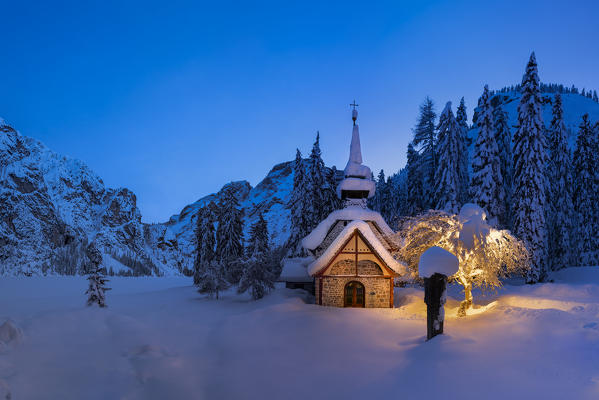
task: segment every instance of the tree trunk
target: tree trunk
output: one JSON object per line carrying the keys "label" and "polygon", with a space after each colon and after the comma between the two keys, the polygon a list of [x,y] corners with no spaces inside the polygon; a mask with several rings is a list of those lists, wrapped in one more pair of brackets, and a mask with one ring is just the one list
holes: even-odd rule
{"label": "tree trunk", "polygon": [[466,316],[466,310],[472,307],[473,302],[472,291],[472,283],[470,282],[465,282],[463,279],[459,281],[463,284],[465,296],[465,300],[461,302],[460,306],[458,310],[458,317],[462,317]]}

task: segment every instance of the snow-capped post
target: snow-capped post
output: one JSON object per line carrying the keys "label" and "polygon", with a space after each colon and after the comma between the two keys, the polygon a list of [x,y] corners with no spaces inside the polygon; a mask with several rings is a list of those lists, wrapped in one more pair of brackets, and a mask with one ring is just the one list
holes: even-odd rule
{"label": "snow-capped post", "polygon": [[420,277],[424,278],[425,286],[425,292],[424,301],[427,305],[427,340],[431,339],[435,336],[443,333],[444,313],[444,305],[446,301],[446,286],[448,276],[454,275],[458,271],[459,263],[457,257],[451,253],[439,247],[433,246],[428,249],[421,255],[418,267]]}

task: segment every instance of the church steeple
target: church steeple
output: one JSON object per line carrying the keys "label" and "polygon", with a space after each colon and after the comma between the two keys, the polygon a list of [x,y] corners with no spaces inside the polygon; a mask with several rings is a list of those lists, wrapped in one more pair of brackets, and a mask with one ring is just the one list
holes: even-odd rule
{"label": "church steeple", "polygon": [[354,103],[349,105],[354,107],[352,111],[352,118],[353,122],[352,137],[350,147],[350,157],[348,162],[348,166],[351,163],[362,164],[362,158],[360,141],[358,125],[356,123],[358,112],[355,107],[358,105]]}
{"label": "church steeple", "polygon": [[360,141],[359,128],[356,122],[358,114],[356,108],[357,104],[355,102],[349,105],[353,107],[352,114],[353,125],[349,159],[344,171],[345,179],[341,181],[337,189],[337,193],[340,198],[345,201],[346,205],[355,205],[366,206],[366,199],[374,196],[375,184],[371,179],[372,174],[370,168],[362,164],[361,144]]}

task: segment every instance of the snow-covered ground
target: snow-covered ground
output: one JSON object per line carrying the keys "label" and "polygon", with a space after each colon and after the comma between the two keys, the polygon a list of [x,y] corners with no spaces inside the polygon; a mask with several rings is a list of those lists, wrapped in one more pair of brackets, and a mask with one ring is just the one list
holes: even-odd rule
{"label": "snow-covered ground", "polygon": [[184,278],[112,278],[107,309],[84,308],[86,281],[82,278],[55,277],[43,278],[3,278],[0,282],[0,325],[9,317],[24,336],[0,346],[0,393],[10,390],[14,399],[247,399],[427,398],[433,395],[448,399],[599,399],[599,268],[565,269],[554,276],[556,284],[507,285],[496,294],[484,297],[474,294],[480,308],[465,318],[454,317],[461,297],[459,287],[451,286],[446,311],[445,334],[426,343],[425,307],[422,290],[413,288],[396,289],[396,309],[342,309],[313,306],[305,292],[281,288],[257,303],[231,292],[218,301],[203,298]]}

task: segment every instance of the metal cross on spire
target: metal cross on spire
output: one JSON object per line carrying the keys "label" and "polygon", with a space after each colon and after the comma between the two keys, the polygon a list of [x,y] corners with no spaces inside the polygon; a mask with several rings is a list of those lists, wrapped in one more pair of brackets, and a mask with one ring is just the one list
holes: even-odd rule
{"label": "metal cross on spire", "polygon": [[358,105],[354,99],[353,103],[349,105],[352,107],[353,107],[352,114],[353,125],[355,125],[357,117],[358,112],[357,112],[356,108]]}

